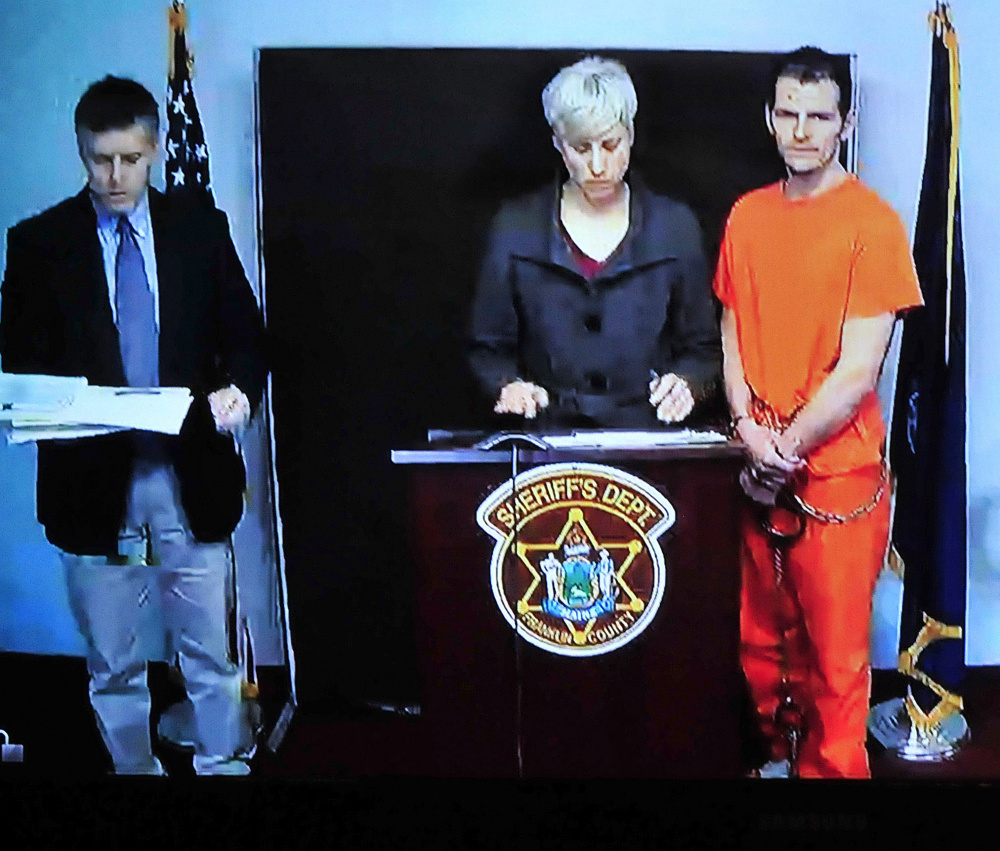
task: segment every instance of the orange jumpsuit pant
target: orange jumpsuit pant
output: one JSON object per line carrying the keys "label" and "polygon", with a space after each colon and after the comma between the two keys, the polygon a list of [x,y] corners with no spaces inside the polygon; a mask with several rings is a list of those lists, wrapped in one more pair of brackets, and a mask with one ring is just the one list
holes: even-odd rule
{"label": "orange jumpsuit pant", "polygon": [[[765,735],[770,739],[773,759],[787,757],[785,745],[773,722],[780,686],[783,630],[787,675],[792,696],[804,712],[806,731],[799,752],[799,772],[801,777],[870,778],[865,741],[870,692],[870,623],[875,582],[883,564],[888,538],[890,501],[888,485],[873,511],[842,524],[824,523],[806,516],[803,535],[784,552],[784,581],[776,587],[773,548],[748,500],[741,519],[741,660]],[[871,467],[832,477],[812,477],[795,489],[812,506],[842,515],[869,501],[879,486],[880,468]]]}

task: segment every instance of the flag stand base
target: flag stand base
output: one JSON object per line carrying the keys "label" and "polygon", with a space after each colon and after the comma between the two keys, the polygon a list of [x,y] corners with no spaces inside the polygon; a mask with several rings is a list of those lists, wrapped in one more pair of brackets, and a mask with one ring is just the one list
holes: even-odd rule
{"label": "flag stand base", "polygon": [[926,735],[918,732],[911,721],[903,698],[896,698],[875,705],[869,710],[867,726],[869,731],[876,740],[900,759],[917,762],[943,762],[952,759],[962,747],[971,740],[971,732],[965,719],[960,712],[953,712],[932,728]]}

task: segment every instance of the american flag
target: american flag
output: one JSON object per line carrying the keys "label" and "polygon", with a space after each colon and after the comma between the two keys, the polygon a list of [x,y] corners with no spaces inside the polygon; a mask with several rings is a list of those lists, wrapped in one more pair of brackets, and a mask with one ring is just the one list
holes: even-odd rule
{"label": "american flag", "polygon": [[175,0],[168,12],[172,41],[172,58],[167,87],[166,184],[167,195],[183,195],[201,200],[214,207],[214,200],[210,184],[208,150],[200,117],[194,97],[191,76],[192,58],[187,50],[185,33],[187,22],[186,10],[181,0]]}

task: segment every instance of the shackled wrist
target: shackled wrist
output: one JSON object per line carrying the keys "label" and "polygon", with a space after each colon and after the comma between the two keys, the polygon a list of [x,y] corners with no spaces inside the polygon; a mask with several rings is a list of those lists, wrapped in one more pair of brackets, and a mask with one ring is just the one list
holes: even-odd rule
{"label": "shackled wrist", "polygon": [[752,417],[747,413],[740,413],[733,416],[730,427],[731,434],[738,435],[740,423],[745,420],[753,421]]}
{"label": "shackled wrist", "polygon": [[[802,443],[801,438],[792,436],[791,441],[791,449],[784,449],[775,441],[775,451],[783,460],[790,461],[796,460],[801,457],[799,451]],[[788,442],[787,434],[782,436],[781,443]]]}

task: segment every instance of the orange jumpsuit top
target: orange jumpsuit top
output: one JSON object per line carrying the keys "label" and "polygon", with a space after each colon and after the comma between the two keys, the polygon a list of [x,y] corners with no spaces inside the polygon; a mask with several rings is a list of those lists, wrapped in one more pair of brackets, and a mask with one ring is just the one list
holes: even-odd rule
{"label": "orange jumpsuit top", "polygon": [[[817,196],[789,200],[778,183],[750,192],[736,201],[727,223],[713,288],[724,306],[734,310],[744,376],[753,393],[785,420],[812,398],[839,360],[844,320],[896,312],[923,304],[907,237],[898,215],[874,192],[854,177]],[[877,395],[871,391],[845,426],[808,456],[807,465],[815,475],[832,475],[879,463],[886,434]]]}

